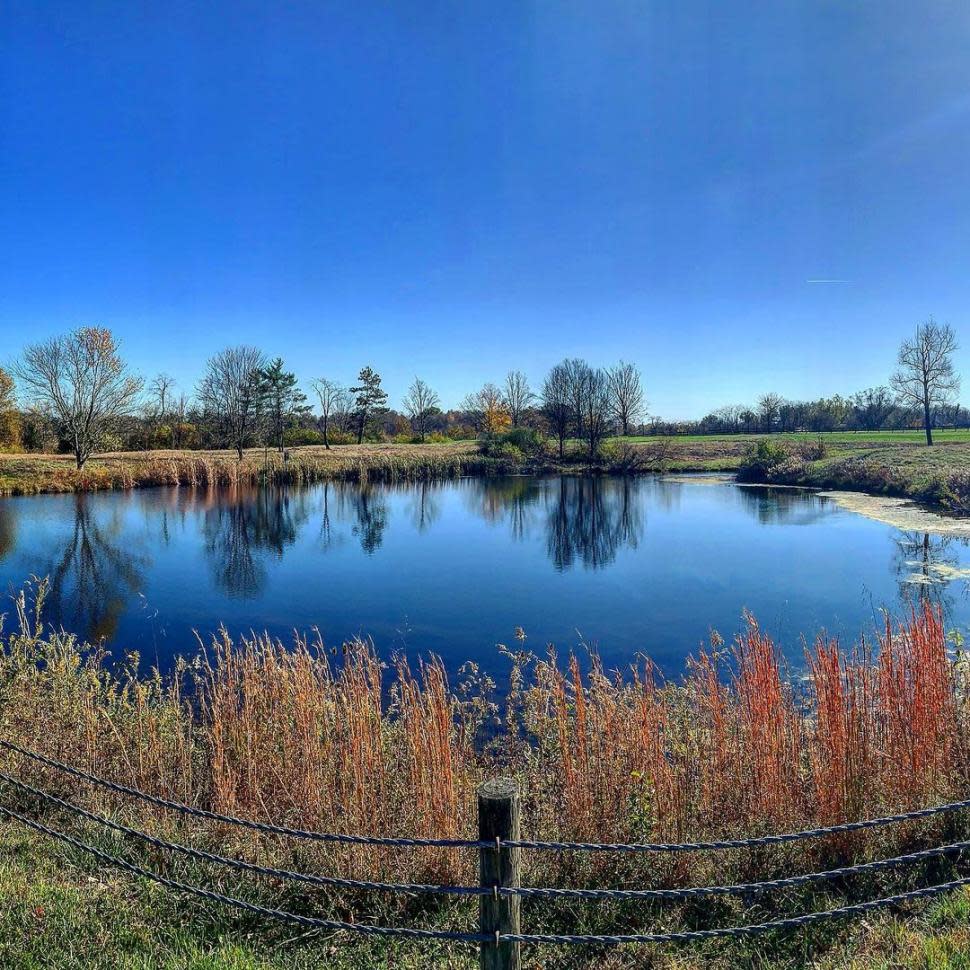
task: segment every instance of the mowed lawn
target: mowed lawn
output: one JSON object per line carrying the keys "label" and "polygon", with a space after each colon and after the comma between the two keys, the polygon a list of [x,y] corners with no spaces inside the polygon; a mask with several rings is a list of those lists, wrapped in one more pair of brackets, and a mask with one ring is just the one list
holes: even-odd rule
{"label": "mowed lawn", "polygon": [[[782,442],[816,441],[820,438],[833,445],[843,444],[852,446],[863,445],[903,443],[925,444],[925,433],[921,430],[900,431],[867,431],[799,432],[766,434],[762,433],[694,435],[671,436],[672,440],[690,442],[718,442],[753,441],[764,436]],[[970,441],[970,429],[933,430],[934,442]],[[614,439],[640,443],[656,442],[660,436],[631,436],[625,439]]]}
{"label": "mowed lawn", "polygon": [[934,431],[934,447],[927,447],[922,431],[861,432],[802,432],[782,434],[692,435],[663,437],[641,436],[624,439],[649,452],[663,451],[665,464],[672,471],[735,471],[758,441],[766,439],[795,454],[822,443],[825,454],[820,458],[813,456],[808,464],[820,474],[838,465],[866,462],[899,470],[908,476],[926,478],[958,472],[970,471],[970,429]]}

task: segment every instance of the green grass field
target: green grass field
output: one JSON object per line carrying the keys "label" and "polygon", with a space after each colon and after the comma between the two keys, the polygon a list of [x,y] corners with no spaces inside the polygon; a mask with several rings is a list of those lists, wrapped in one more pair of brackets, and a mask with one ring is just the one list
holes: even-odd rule
{"label": "green grass field", "polygon": [[[863,445],[905,443],[925,445],[925,434],[921,431],[859,431],[778,433],[767,435],[756,433],[752,434],[694,435],[673,436],[670,440],[694,443],[718,441],[727,442],[755,440],[760,437],[767,437],[782,442],[816,441],[820,437],[830,444]],[[950,430],[933,431],[934,442],[970,442],[970,429],[954,429]],[[660,440],[657,436],[631,436],[625,439],[613,439],[639,443],[648,443]]]}

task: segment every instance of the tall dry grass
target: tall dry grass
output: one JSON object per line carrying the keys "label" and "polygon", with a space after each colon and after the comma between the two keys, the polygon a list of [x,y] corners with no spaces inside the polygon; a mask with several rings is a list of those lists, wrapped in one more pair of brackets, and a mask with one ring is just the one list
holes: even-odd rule
{"label": "tall dry grass", "polygon": [[[676,841],[745,835],[839,822],[967,796],[966,692],[958,661],[949,655],[941,617],[928,607],[851,650],[821,638],[807,654],[805,680],[787,677],[772,639],[752,621],[730,650],[716,640],[691,663],[680,683],[665,684],[648,662],[626,676],[606,672],[599,663],[514,655],[510,691],[497,699],[481,675],[452,686],[440,661],[382,663],[368,644],[356,641],[335,657],[318,642],[300,640],[291,648],[265,637],[234,643],[225,634],[168,680],[139,677],[133,666],[112,670],[73,638],[44,628],[41,610],[21,596],[15,630],[4,635],[0,671],[0,732],[3,736],[151,792],[230,813],[302,827],[376,835],[475,837],[475,787],[485,776],[511,772],[522,783],[526,833],[541,840]],[[292,847],[230,831],[210,830],[207,836],[244,853],[308,860],[353,875],[402,879],[469,879],[474,875],[472,854],[448,850],[374,852],[345,847]],[[744,870],[744,860],[586,856],[529,856],[527,878],[534,883],[572,883],[609,874],[611,882],[690,880]],[[860,856],[911,843],[919,834],[913,826],[787,849],[786,864],[811,864],[820,855]],[[111,812],[136,813],[152,828],[172,824],[139,806],[99,794],[4,755],[3,763]]]}
{"label": "tall dry grass", "polygon": [[305,484],[321,481],[385,482],[430,480],[484,473],[493,465],[481,456],[474,442],[432,446],[382,445],[342,446],[329,450],[319,447],[292,449],[281,455],[274,451],[248,450],[240,460],[231,452],[172,451],[117,453],[94,457],[79,471],[64,456],[44,455],[11,456],[0,463],[0,494],[31,494],[41,492],[96,491],[161,486],[211,487],[274,484]]}

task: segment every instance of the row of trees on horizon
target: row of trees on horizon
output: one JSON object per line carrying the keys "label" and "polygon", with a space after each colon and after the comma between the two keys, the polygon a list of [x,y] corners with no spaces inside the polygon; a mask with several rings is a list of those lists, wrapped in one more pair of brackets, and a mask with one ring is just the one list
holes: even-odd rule
{"label": "row of trees on horizon", "polygon": [[499,435],[512,429],[530,429],[554,439],[562,458],[571,439],[579,439],[588,456],[595,457],[606,437],[635,434],[818,432],[838,430],[872,431],[922,427],[930,445],[934,426],[970,426],[970,413],[958,403],[959,380],[952,363],[957,344],[953,329],[929,319],[902,346],[889,385],[869,388],[848,397],[835,396],[806,402],[790,401],[775,393],[762,394],[754,405],[726,405],[697,421],[672,423],[648,417],[640,368],[626,361],[605,369],[574,357],[555,364],[536,388],[520,370],[510,370],[501,384],[488,383],[464,398],[457,409],[443,410],[436,390],[416,376],[397,408],[391,408],[379,373],[369,366],[362,367],[353,383],[322,376],[304,390],[281,358],[271,359],[255,346],[230,346],[208,359],[203,377],[191,395],[180,391],[173,377],[161,373],[146,383],[129,369],[110,330],[89,326],[27,347],[10,372],[0,369],[0,449],[73,453],[79,469],[94,451],[121,450],[223,448],[272,447],[282,451],[288,446],[376,441],[447,441]]}

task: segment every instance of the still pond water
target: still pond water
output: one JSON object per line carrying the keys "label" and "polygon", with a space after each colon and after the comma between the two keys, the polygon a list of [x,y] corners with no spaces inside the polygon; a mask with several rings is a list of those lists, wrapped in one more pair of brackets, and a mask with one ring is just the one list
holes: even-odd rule
{"label": "still pond water", "polygon": [[5,601],[32,573],[51,577],[48,619],[93,641],[103,639],[116,655],[136,648],[146,662],[167,669],[177,654],[195,652],[194,629],[205,639],[223,623],[232,634],[264,629],[289,641],[293,630],[319,629],[328,647],[357,635],[370,636],[382,654],[438,652],[453,671],[468,658],[499,674],[504,667],[495,644],[515,645],[518,626],[534,651],[554,642],[562,653],[585,643],[598,649],[609,666],[622,666],[644,651],[672,675],[715,627],[728,639],[742,627],[742,612],[749,609],[797,662],[802,638],[825,629],[848,640],[873,629],[883,607],[899,613],[914,597],[930,596],[945,606],[950,627],[970,625],[970,602],[961,573],[970,563],[967,540],[900,530],[849,511],[815,494],[662,479],[516,478],[395,486],[321,485],[305,488],[228,491],[165,489],[121,493],[0,499],[0,593]]}

